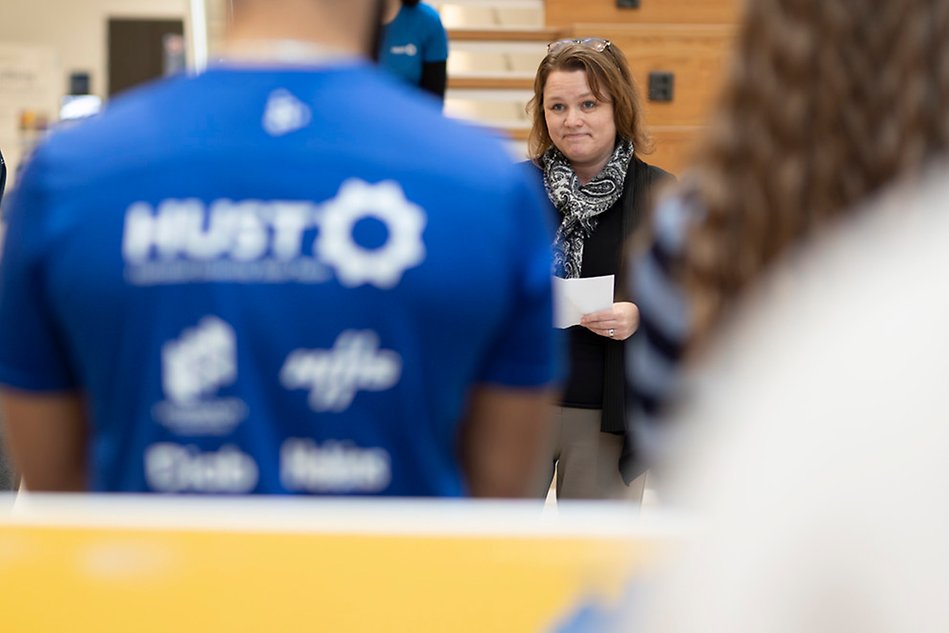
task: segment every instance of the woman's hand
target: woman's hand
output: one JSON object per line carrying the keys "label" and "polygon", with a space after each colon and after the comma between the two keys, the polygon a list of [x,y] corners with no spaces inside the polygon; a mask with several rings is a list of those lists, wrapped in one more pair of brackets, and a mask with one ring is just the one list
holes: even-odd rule
{"label": "woman's hand", "polygon": [[630,302],[616,302],[610,309],[591,313],[581,316],[580,325],[599,335],[621,341],[630,337],[638,329],[639,319],[639,311],[636,305]]}

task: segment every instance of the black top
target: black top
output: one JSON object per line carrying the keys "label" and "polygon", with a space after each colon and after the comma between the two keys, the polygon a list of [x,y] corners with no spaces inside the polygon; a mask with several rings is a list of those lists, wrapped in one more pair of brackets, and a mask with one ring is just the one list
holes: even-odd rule
{"label": "black top", "polygon": [[[574,326],[566,330],[570,360],[568,375],[561,401],[563,406],[582,408],[603,408],[603,394],[605,351],[608,345],[619,343],[594,333],[582,326]],[[585,278],[616,274],[619,269],[623,239],[622,212],[623,197],[615,205],[599,216],[595,230],[585,242],[581,267],[581,277]],[[614,300],[618,300],[618,294],[624,289],[614,286]]]}
{"label": "black top", "polygon": [[447,83],[447,60],[428,62],[423,63],[419,87],[438,98],[440,101],[444,102]]}
{"label": "black top", "polygon": [[[567,406],[602,409],[601,431],[618,434],[626,433],[626,400],[625,357],[628,341],[616,341],[599,336],[580,326],[574,326],[566,331],[570,353],[568,378],[564,388],[562,403]],[[603,213],[593,234],[585,243],[581,268],[581,278],[612,274],[617,275],[614,285],[614,301],[636,300],[625,296],[625,285],[619,277],[625,269],[623,262],[626,242],[638,226],[656,188],[674,177],[668,172],[647,164],[634,155],[630,164],[621,197],[610,209]],[[562,219],[561,214],[551,204],[551,212],[558,227]],[[542,179],[542,171],[534,164],[535,171]],[[634,475],[623,473],[628,482]]]}

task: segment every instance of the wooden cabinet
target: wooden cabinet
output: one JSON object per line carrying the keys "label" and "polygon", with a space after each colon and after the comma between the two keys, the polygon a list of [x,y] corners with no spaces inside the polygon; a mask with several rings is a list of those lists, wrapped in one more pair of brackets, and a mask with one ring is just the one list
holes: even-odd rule
{"label": "wooden cabinet", "polygon": [[[734,39],[734,27],[729,25],[625,25],[577,24],[571,32],[576,37],[595,36],[607,38],[626,55],[639,88],[648,124],[657,126],[674,125],[696,126],[705,124],[719,93]],[[650,72],[666,72],[674,74],[674,91],[672,101],[648,101]]]}
{"label": "wooden cabinet", "polygon": [[[639,9],[619,9],[615,0],[546,0],[546,23],[550,29],[561,29],[565,37],[600,37],[608,39],[626,55],[639,88],[647,125],[655,141],[655,152],[644,159],[679,175],[687,166],[693,149],[705,131],[725,78],[738,27],[741,5],[740,0],[641,0]],[[649,76],[651,72],[671,73],[675,78],[672,101],[649,101]]]}
{"label": "wooden cabinet", "polygon": [[654,144],[654,151],[649,154],[644,154],[640,157],[648,163],[662,168],[679,177],[690,162],[693,152],[703,133],[706,128],[693,126],[650,126],[649,130]]}
{"label": "wooden cabinet", "polygon": [[741,0],[639,0],[639,8],[618,8],[615,0],[546,0],[546,25],[554,27],[568,26],[577,23],[606,23],[610,24],[659,23],[723,24],[733,24],[739,21],[742,4]]}

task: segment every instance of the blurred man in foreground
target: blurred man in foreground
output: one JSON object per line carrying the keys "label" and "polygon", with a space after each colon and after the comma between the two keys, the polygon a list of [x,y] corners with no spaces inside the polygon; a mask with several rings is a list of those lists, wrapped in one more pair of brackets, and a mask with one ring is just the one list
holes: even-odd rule
{"label": "blurred man in foreground", "polygon": [[272,493],[517,496],[526,492],[546,421],[548,386],[556,378],[550,337],[549,238],[540,200],[494,143],[449,121],[368,64],[384,3],[367,0],[234,0],[224,61],[198,76],[172,79],[129,94],[83,125],[53,135],[30,162],[13,197],[0,284],[0,381],[11,452],[30,489],[197,493]]}

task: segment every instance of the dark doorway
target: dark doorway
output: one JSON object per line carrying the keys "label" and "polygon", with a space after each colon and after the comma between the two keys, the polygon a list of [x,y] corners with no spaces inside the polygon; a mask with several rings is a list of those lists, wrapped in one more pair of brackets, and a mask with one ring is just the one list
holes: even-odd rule
{"label": "dark doorway", "polygon": [[108,84],[110,97],[118,93],[145,82],[161,77],[174,68],[169,68],[169,43],[176,39],[180,42],[184,31],[183,21],[176,20],[110,19],[108,26]]}

